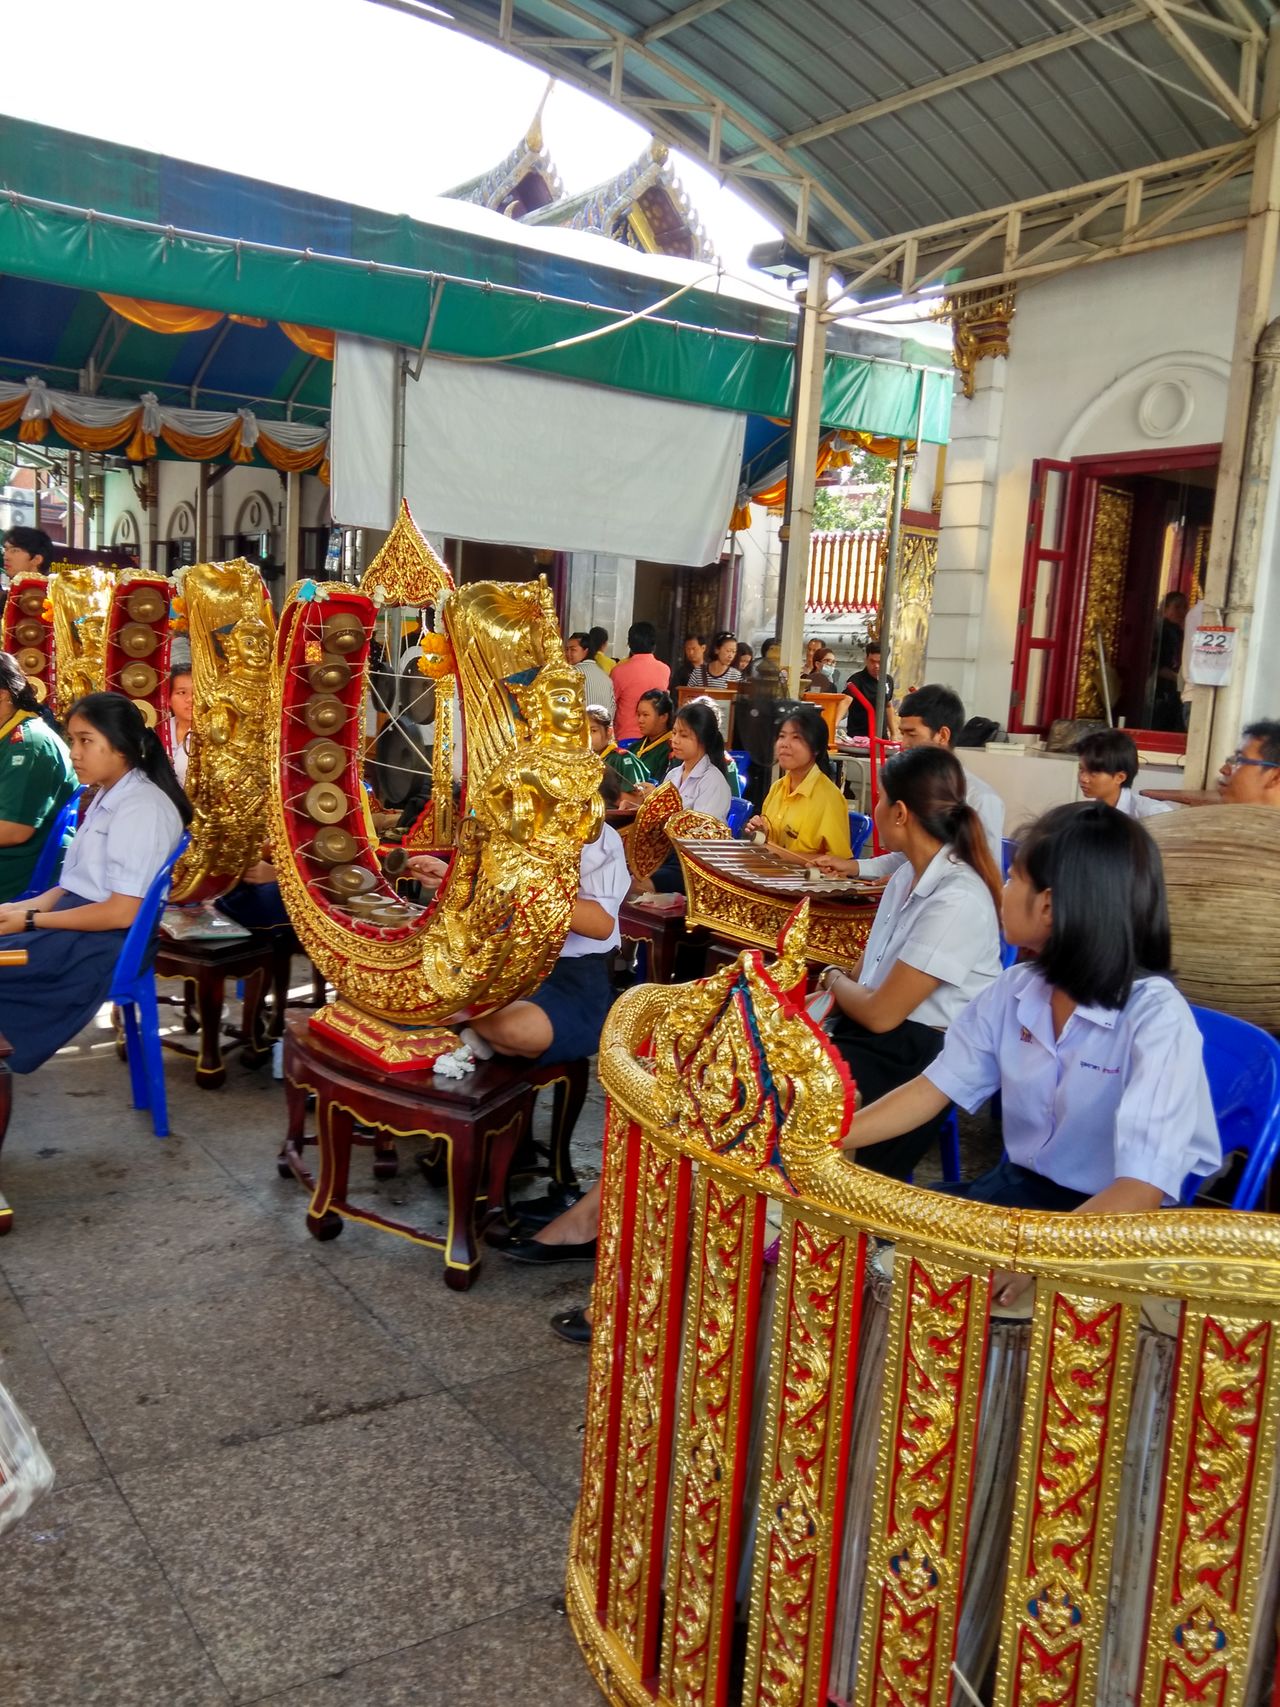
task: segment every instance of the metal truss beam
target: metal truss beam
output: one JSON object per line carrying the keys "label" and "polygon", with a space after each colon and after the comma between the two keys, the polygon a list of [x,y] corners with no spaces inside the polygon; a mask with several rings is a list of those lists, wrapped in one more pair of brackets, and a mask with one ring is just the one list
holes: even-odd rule
{"label": "metal truss beam", "polygon": [[[848,314],[850,301],[878,282],[875,307],[915,297],[945,281],[958,290],[984,288],[1061,270],[1072,265],[1135,252],[1161,244],[1242,226],[1246,212],[1244,195],[1237,210],[1203,206],[1215,190],[1235,179],[1248,177],[1255,147],[1252,138],[1129,173],[1107,177],[1062,193],[1037,197],[845,250],[833,258],[846,279],[841,295],[833,300],[831,313]],[[1190,226],[1171,233],[1167,227],[1192,215]]]}
{"label": "metal truss beam", "polygon": [[1204,23],[1206,18],[1188,5],[1180,5],[1176,11],[1164,0],[1138,0],[1141,6],[1156,27],[1236,126],[1247,134],[1256,128],[1256,90],[1248,91],[1248,99],[1229,85],[1184,26],[1182,18],[1194,23]]}

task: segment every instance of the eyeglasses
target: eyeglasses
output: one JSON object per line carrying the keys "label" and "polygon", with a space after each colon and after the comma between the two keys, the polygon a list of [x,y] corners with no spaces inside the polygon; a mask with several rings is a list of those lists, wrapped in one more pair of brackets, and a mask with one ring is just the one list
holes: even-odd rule
{"label": "eyeglasses", "polygon": [[1268,761],[1247,757],[1242,753],[1237,751],[1224,762],[1223,769],[1232,772],[1241,767],[1250,766],[1261,768],[1280,768],[1280,761]]}

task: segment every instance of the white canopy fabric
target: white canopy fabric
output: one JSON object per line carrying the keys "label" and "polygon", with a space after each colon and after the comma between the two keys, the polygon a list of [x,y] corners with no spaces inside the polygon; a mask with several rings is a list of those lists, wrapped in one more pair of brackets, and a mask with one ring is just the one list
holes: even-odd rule
{"label": "white canopy fabric", "polygon": [[[562,551],[583,551],[697,566],[719,559],[736,495],[743,452],[744,415],[583,384],[507,366],[429,359],[405,390],[404,494],[420,527],[454,537]],[[339,335],[335,357],[331,449],[333,515],[341,525],[390,528],[400,494],[393,492],[396,350],[388,345]]]}

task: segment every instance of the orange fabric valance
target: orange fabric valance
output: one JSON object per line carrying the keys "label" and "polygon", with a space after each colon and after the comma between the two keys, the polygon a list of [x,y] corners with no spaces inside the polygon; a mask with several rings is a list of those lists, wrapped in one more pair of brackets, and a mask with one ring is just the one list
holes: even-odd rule
{"label": "orange fabric valance", "polygon": [[[133,324],[153,332],[172,335],[187,334],[209,330],[226,318],[237,324],[263,329],[271,323],[265,318],[234,314],[226,315],[221,311],[196,309],[178,305],[100,292],[100,298],[115,312]],[[295,346],[308,355],[329,361],[334,359],[335,333],[323,328],[281,321],[279,327]]]}
{"label": "orange fabric valance", "polygon": [[330,330],[281,321],[278,326],[297,347],[309,355],[333,362],[335,347],[335,334]]}

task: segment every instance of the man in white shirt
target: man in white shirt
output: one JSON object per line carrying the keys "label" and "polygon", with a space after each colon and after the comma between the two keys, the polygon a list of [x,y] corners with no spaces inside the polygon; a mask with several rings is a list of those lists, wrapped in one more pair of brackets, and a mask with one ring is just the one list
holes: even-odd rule
{"label": "man in white shirt", "polygon": [[[965,725],[964,705],[954,690],[942,684],[926,684],[903,697],[898,714],[901,744],[905,748],[932,745],[951,750],[954,737]],[[997,872],[1001,872],[1005,811],[1001,797],[984,780],[966,768],[966,801],[980,819]],[[904,862],[901,854],[893,853],[851,861],[826,859],[821,862],[824,869],[871,878],[889,876]]]}
{"label": "man in white shirt", "polygon": [[570,634],[565,644],[565,659],[584,676],[586,704],[606,706],[612,723],[616,710],[616,696],[608,673],[595,661],[588,644],[588,635],[583,632]]}
{"label": "man in white shirt", "polygon": [[1174,803],[1154,800],[1135,792],[1133,787],[1138,771],[1138,752],[1132,737],[1124,730],[1107,729],[1089,732],[1076,743],[1076,750],[1079,761],[1078,780],[1082,795],[1087,799],[1098,800],[1132,818],[1144,819],[1177,809]]}

